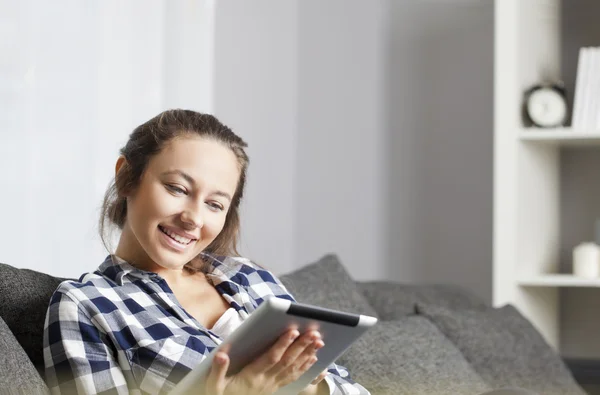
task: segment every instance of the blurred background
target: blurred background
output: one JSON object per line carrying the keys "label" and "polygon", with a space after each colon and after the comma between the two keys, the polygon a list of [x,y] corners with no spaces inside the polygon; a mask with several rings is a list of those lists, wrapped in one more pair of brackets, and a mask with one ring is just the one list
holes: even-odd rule
{"label": "blurred background", "polygon": [[97,223],[103,194],[113,175],[118,152],[133,128],[166,109],[179,107],[212,113],[248,142],[251,161],[247,197],[243,205],[241,253],[281,275],[330,253],[335,253],[357,280],[389,279],[412,283],[441,283],[462,285],[490,303],[492,295],[493,109],[494,3],[487,0],[327,0],[256,0],[249,2],[226,0],[178,0],[82,1],[0,0],[0,180],[1,196],[0,262],[71,278],[96,268],[107,254],[98,237]]}
{"label": "blurred background", "polygon": [[95,269],[108,253],[101,244],[97,225],[104,193],[113,176],[118,153],[135,127],[168,108],[184,108],[213,114],[248,142],[251,162],[242,216],[241,253],[278,274],[288,273],[333,252],[356,281],[386,280],[410,284],[454,284],[497,306],[509,302],[517,306],[566,358],[592,360],[584,367],[600,389],[600,321],[596,308],[600,292],[600,280],[572,277],[572,251],[577,244],[595,238],[600,246],[600,227],[594,236],[594,224],[600,217],[600,123],[590,129],[567,126],[555,132],[526,128],[520,112],[524,91],[549,76],[565,84],[568,104],[573,104],[580,49],[600,44],[600,2],[593,0],[528,0],[504,2],[489,0],[71,0],[0,0],[0,220],[0,262],[70,278]]}

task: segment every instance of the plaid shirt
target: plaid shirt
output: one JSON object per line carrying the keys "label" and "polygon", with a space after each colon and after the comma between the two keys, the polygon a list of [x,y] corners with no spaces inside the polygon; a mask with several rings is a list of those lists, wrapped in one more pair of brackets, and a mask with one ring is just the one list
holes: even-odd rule
{"label": "plaid shirt", "polygon": [[[51,298],[45,322],[44,341],[44,357],[46,369],[46,380],[53,394],[89,393],[98,394],[144,394],[167,393],[196,365],[202,361],[222,340],[218,335],[204,327],[181,307],[165,280],[156,273],[141,270],[110,254],[95,272],[82,275],[79,281],[62,282]],[[210,259],[207,277],[223,297],[244,319],[266,299],[274,296],[294,301],[282,283],[271,273],[258,267],[245,258],[221,257]],[[366,389],[353,381],[345,368],[333,363],[328,369],[327,381],[331,394],[370,394]]]}

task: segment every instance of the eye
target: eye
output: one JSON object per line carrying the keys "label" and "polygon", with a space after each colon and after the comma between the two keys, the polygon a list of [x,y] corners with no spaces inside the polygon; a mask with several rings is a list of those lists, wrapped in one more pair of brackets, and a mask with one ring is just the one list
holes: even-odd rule
{"label": "eye", "polygon": [[187,192],[183,189],[175,185],[170,184],[166,184],[166,188],[171,191],[177,194],[180,194],[187,195]]}
{"label": "eye", "polygon": [[210,208],[211,210],[216,211],[223,211],[224,208],[221,204],[217,202],[208,202],[207,204]]}

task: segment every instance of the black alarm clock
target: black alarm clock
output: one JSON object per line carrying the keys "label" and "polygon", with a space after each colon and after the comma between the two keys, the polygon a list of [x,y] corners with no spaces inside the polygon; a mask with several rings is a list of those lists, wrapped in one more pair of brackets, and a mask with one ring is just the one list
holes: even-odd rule
{"label": "black alarm clock", "polygon": [[552,82],[550,83],[544,83],[536,85],[527,90],[524,95],[523,106],[523,110],[525,121],[528,126],[536,126],[542,128],[550,128],[561,127],[566,124],[568,117],[568,107],[566,97],[566,92],[561,82]]}

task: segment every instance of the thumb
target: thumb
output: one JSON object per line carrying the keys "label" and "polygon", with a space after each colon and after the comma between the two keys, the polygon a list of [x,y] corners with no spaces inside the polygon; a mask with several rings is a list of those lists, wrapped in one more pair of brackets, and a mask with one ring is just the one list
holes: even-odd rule
{"label": "thumb", "polygon": [[212,363],[211,368],[206,384],[207,393],[212,395],[213,394],[217,395],[222,394],[225,388],[226,382],[226,375],[229,365],[230,360],[227,354],[220,351],[214,356]]}
{"label": "thumb", "polygon": [[324,370],[311,382],[311,384],[315,385],[320,383],[326,376],[328,372],[327,370]]}

